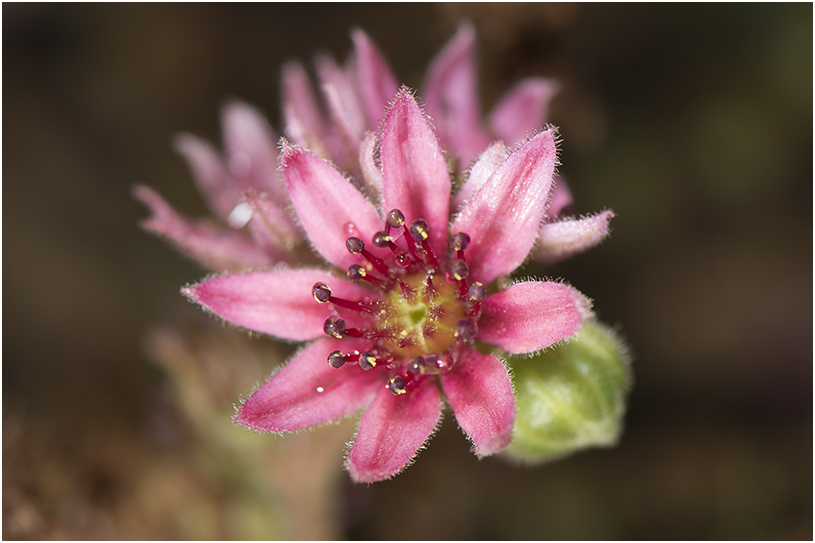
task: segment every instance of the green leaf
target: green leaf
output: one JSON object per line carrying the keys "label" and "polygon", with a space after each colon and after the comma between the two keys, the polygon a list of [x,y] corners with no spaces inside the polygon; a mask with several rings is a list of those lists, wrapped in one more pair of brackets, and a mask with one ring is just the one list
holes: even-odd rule
{"label": "green leaf", "polygon": [[564,344],[529,358],[509,357],[508,361],[514,372],[517,413],[512,444],[503,451],[505,455],[528,462],[542,462],[561,457],[581,449],[592,447],[609,447],[616,444],[621,434],[626,396],[632,385],[628,351],[610,328],[597,322],[586,322],[580,332]]}

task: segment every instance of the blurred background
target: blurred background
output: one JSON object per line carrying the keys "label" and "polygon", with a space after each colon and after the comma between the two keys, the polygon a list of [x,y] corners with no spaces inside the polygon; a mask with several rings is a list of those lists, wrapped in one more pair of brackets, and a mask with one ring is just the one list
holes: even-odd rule
{"label": "blurred background", "polygon": [[[621,5],[538,4],[62,5],[3,3],[3,539],[812,539],[813,489],[813,275],[813,16],[811,4]],[[633,350],[635,379],[623,441],[614,449],[589,451],[537,468],[518,468],[496,457],[477,461],[450,414],[416,464],[390,482],[354,486],[340,467],[355,420],[281,439],[231,427],[232,404],[285,360],[292,347],[226,329],[183,300],[177,290],[207,273],[135,224],[148,213],[129,193],[134,183],[148,184],[192,217],[208,214],[184,162],[171,148],[172,135],[184,130],[220,143],[219,108],[230,97],[242,98],[263,110],[279,129],[279,69],[284,62],[330,51],[340,61],[351,49],[349,29],[360,26],[372,36],[403,83],[420,88],[426,66],[465,18],[477,27],[482,106],[486,112],[516,80],[529,75],[557,77],[563,84],[549,116],[563,138],[560,172],[570,180],[578,214],[613,208],[613,234],[602,246],[551,268],[528,267],[523,273],[565,278],[592,298],[601,320],[619,327]]]}

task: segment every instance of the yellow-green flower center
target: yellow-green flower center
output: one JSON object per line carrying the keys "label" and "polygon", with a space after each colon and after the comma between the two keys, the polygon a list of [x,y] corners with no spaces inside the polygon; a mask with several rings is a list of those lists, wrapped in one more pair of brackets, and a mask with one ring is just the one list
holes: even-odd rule
{"label": "yellow-green flower center", "polygon": [[406,277],[402,281],[411,289],[406,292],[395,289],[383,298],[379,312],[375,315],[376,329],[388,332],[387,336],[379,340],[382,347],[390,351],[396,358],[409,359],[425,354],[445,352],[456,343],[455,328],[466,312],[456,295],[455,286],[437,277],[428,284],[426,275],[421,273]]}

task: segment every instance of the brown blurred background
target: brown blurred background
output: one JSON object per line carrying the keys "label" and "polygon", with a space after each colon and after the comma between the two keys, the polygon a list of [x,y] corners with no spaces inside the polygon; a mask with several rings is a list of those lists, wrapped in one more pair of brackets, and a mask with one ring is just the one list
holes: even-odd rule
{"label": "brown blurred background", "polygon": [[[401,539],[812,539],[813,31],[812,4],[636,5],[515,4],[61,5],[3,3],[3,537],[7,539],[347,538]],[[351,49],[349,30],[357,25],[371,34],[402,81],[417,89],[428,63],[464,18],[478,29],[482,108],[486,110],[518,79],[530,75],[558,77],[563,86],[550,115],[563,134],[561,173],[570,180],[578,213],[609,207],[617,213],[612,237],[598,248],[550,269],[528,267],[524,273],[566,278],[594,299],[600,319],[619,326],[633,348],[636,381],[623,440],[616,449],[588,451],[546,466],[520,469],[494,457],[478,462],[450,415],[415,465],[391,482],[355,487],[338,468],[354,422],[283,439],[258,436],[228,425],[231,404],[284,360],[287,348],[224,329],[180,298],[179,287],[206,274],[160,241],[139,231],[135,222],[148,214],[128,193],[135,183],[149,184],[190,215],[206,214],[184,162],[170,149],[171,136],[185,130],[219,142],[218,108],[231,96],[249,101],[279,125],[279,69],[283,62],[328,51],[341,60]],[[160,325],[180,326],[185,332],[155,332]]]}

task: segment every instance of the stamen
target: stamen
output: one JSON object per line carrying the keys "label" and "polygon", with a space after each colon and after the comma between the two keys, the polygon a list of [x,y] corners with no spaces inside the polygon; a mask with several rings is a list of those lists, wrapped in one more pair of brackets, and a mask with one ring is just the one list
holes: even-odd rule
{"label": "stamen", "polygon": [[331,352],[328,356],[328,364],[337,369],[341,367],[346,363],[354,363],[358,361],[360,357],[360,353],[358,351],[354,351],[354,353],[345,354],[338,350]]}
{"label": "stamen", "polygon": [[420,262],[424,261],[426,256],[424,251],[421,247],[418,241],[415,240],[410,232],[409,227],[405,224],[402,225],[405,234],[403,237],[408,245],[408,249],[415,262]]}
{"label": "stamen", "polygon": [[478,327],[474,318],[467,317],[460,320],[456,325],[454,335],[459,342],[470,342],[474,340],[478,331]]}
{"label": "stamen", "polygon": [[465,260],[463,251],[469,246],[471,239],[469,235],[463,232],[455,233],[449,240],[448,245],[449,251],[455,251],[457,259]]}
{"label": "stamen", "polygon": [[486,296],[486,289],[482,283],[478,282],[475,282],[469,286],[467,299],[468,298],[472,305],[468,315],[474,318],[479,312],[481,307],[481,303]]}
{"label": "stamen", "polygon": [[362,239],[355,237],[347,238],[346,245],[348,251],[353,254],[360,254],[374,266],[379,272],[387,275],[389,271],[387,264],[383,261],[375,256],[365,249],[365,245]]}
{"label": "stamen", "polygon": [[338,369],[342,367],[346,362],[345,357],[341,351],[337,350],[332,352],[328,356],[328,362],[333,368]]}
{"label": "stamen", "polygon": [[357,282],[361,280],[384,290],[388,288],[389,284],[388,282],[373,276],[368,275],[368,274],[364,267],[357,264],[354,264],[349,267],[347,274],[348,279],[352,281]]}
{"label": "stamen", "polygon": [[372,239],[372,243],[376,246],[380,248],[385,248],[389,246],[389,244],[392,240],[388,233],[383,231],[378,231],[380,232],[375,233]]}
{"label": "stamen", "polygon": [[364,370],[369,370],[373,368],[377,365],[377,359],[372,353],[368,352],[362,352],[359,356],[359,366]]}
{"label": "stamen", "polygon": [[400,395],[406,393],[406,383],[404,378],[400,376],[396,376],[389,380],[386,386],[394,395]]}
{"label": "stamen", "polygon": [[389,227],[398,228],[402,227],[405,223],[405,216],[401,211],[397,209],[392,209],[388,214],[386,221]]}
{"label": "stamen", "polygon": [[468,291],[468,287],[466,277],[468,276],[469,270],[468,266],[464,260],[454,259],[448,263],[448,277],[451,277],[458,282],[458,297],[462,300],[466,298]]}
{"label": "stamen", "polygon": [[315,300],[320,304],[330,302],[338,306],[348,309],[373,313],[375,312],[370,306],[361,302],[351,301],[340,298],[334,297],[330,288],[324,282],[316,282],[312,288],[312,294]]}
{"label": "stamen", "polygon": [[467,277],[469,270],[468,265],[462,260],[454,259],[449,262],[448,267],[448,274],[452,277],[457,281],[462,281]]}
{"label": "stamen", "polygon": [[395,255],[397,264],[401,267],[406,267],[410,264],[411,260],[410,256],[399,248],[393,241],[393,238],[387,233],[383,231],[375,233],[372,239],[372,243],[379,248],[389,248]]}
{"label": "stamen", "polygon": [[468,299],[474,302],[479,302],[483,301],[486,296],[486,289],[481,282],[475,282],[469,286],[468,293]]}
{"label": "stamen", "polygon": [[445,373],[451,369],[454,363],[453,358],[448,354],[444,353],[440,354],[433,353],[429,354],[423,355],[414,358],[409,364],[408,369],[413,375],[420,375],[424,374],[437,375]]}
{"label": "stamen", "polygon": [[324,282],[318,282],[313,285],[312,290],[312,294],[315,300],[319,303],[325,303],[329,301],[332,295],[331,289]]}
{"label": "stamen", "polygon": [[426,254],[426,260],[434,269],[439,269],[439,264],[428,240],[429,234],[429,224],[423,219],[416,219],[411,225],[409,230],[412,238],[422,245],[420,246]]}
{"label": "stamen", "polygon": [[357,254],[361,253],[364,249],[364,241],[359,238],[355,237],[351,237],[346,240],[346,246],[348,251],[353,254]]}
{"label": "stamen", "polygon": [[331,316],[324,322],[324,331],[326,335],[340,339],[344,337],[347,330],[345,321],[337,316]]}
{"label": "stamen", "polygon": [[411,235],[415,240],[419,241],[423,241],[427,239],[429,235],[429,226],[427,222],[423,219],[417,219],[410,225],[410,231]]}
{"label": "stamen", "polygon": [[[379,258],[366,250],[366,244],[356,231],[347,233],[346,249],[366,259],[347,267],[347,278],[355,282],[364,281],[379,288],[381,293],[359,301],[344,300],[336,297],[325,282],[314,283],[311,296],[320,304],[333,303],[336,307],[372,313],[371,323],[359,328],[348,328],[348,322],[335,313],[325,320],[324,329],[325,335],[335,338],[359,338],[367,342],[367,350],[347,352],[336,350],[327,355],[327,362],[333,368],[340,368],[349,363],[357,363],[365,372],[379,367],[387,372],[385,387],[394,395],[403,395],[414,379],[442,375],[454,367],[460,344],[472,344],[478,334],[478,318],[487,291],[482,283],[468,284],[469,268],[464,252],[471,244],[471,237],[462,231],[450,237],[442,266],[433,251],[428,222],[420,217],[408,225],[402,212],[395,208],[387,214],[383,229],[373,235],[369,242],[379,249],[389,249],[394,255],[395,263],[406,270],[399,270],[388,258]],[[436,273],[443,279],[436,280]],[[402,236],[404,243],[398,241]]]}

